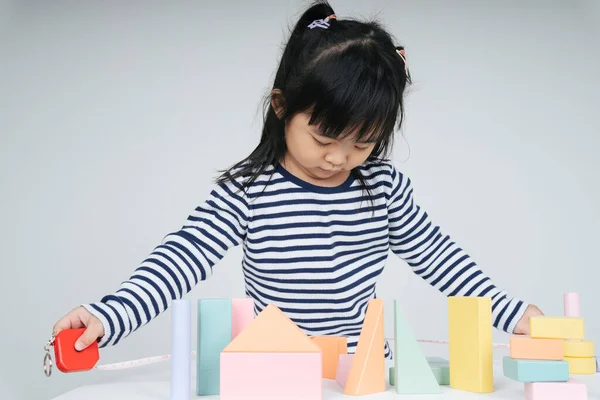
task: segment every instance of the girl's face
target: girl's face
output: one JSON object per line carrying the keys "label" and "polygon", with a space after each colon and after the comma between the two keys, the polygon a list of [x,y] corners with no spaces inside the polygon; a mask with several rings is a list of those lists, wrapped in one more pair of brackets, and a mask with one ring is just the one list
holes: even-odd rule
{"label": "girl's face", "polygon": [[302,179],[316,181],[325,185],[342,183],[348,176],[352,169],[359,166],[368,158],[375,146],[375,143],[365,142],[355,142],[354,135],[348,135],[342,139],[337,140],[320,135],[317,126],[308,124],[311,115],[304,113],[297,113],[286,124],[286,135],[287,153],[284,159],[284,167]]}

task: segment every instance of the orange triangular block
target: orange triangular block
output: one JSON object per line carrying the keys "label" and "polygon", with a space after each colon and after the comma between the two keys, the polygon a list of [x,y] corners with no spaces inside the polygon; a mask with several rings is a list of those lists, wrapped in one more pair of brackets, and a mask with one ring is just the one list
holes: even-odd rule
{"label": "orange triangular block", "polygon": [[268,305],[222,352],[279,352],[292,353],[321,352],[320,348],[292,321],[278,308],[273,305]]}
{"label": "orange triangular block", "polygon": [[384,324],[383,301],[379,299],[372,299],[369,303],[348,377],[344,391],[344,394],[358,396],[384,392],[386,388],[384,344]]}

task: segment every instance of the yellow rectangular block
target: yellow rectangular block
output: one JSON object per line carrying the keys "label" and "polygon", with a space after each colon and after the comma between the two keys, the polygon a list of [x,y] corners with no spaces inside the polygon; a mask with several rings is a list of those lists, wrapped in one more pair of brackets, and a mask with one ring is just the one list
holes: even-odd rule
{"label": "yellow rectangular block", "polygon": [[569,366],[569,374],[596,374],[596,362],[594,357],[588,357],[584,358],[578,357],[565,357],[564,360],[568,362]]}
{"label": "yellow rectangular block", "polygon": [[530,318],[530,333],[532,338],[544,338],[580,340],[584,340],[584,322],[582,318],[578,317],[561,317],[540,316]]}
{"label": "yellow rectangular block", "polygon": [[581,357],[585,358],[590,357],[594,357],[595,353],[595,349],[594,342],[586,340],[584,341],[566,340],[562,343],[564,343],[564,355],[567,357]]}
{"label": "yellow rectangular block", "polygon": [[489,393],[494,391],[493,376],[492,331],[492,320],[491,297],[461,297],[453,296],[448,298],[449,340],[450,387],[455,389],[478,393]]}

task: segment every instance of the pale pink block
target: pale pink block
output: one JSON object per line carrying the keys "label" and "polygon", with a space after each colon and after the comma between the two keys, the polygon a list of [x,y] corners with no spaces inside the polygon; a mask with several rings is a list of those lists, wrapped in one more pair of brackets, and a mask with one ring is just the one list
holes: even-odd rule
{"label": "pale pink block", "polygon": [[252,298],[240,298],[238,299],[232,299],[232,339],[234,339],[240,332],[244,330],[249,323],[255,318],[254,307],[254,302]]}
{"label": "pale pink block", "polygon": [[580,301],[578,293],[564,293],[563,299],[564,301],[564,315],[571,317],[580,317]]}
{"label": "pale pink block", "polygon": [[345,387],[350,370],[354,354],[339,354],[338,365],[336,373],[336,381],[340,386]]}
{"label": "pale pink block", "polygon": [[220,400],[322,400],[322,358],[320,352],[306,353],[266,353],[250,352],[246,353],[228,352],[222,352],[220,359]]}
{"label": "pale pink block", "polygon": [[587,387],[585,384],[571,378],[568,382],[541,382],[525,383],[525,395],[527,400],[587,400]]}

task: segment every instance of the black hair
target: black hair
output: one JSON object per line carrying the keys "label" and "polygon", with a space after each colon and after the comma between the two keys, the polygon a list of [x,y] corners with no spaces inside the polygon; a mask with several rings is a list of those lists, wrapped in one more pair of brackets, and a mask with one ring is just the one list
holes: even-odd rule
{"label": "black hair", "polygon": [[[351,19],[330,19],[326,28],[319,27],[309,28],[313,21],[324,19],[335,13],[327,1],[319,0],[307,9],[296,24],[284,49],[272,87],[276,94],[269,93],[265,100],[264,123],[260,142],[249,156],[222,173],[216,182],[222,184],[245,176],[242,189],[246,189],[271,165],[275,166],[283,157],[287,150],[285,140],[285,122],[298,113],[306,112],[312,115],[308,124],[316,124],[321,134],[334,139],[353,133],[358,141],[366,138],[376,143],[369,160],[387,156],[391,150],[396,122],[399,130],[404,118],[403,95],[410,78],[404,57],[397,53],[404,48],[395,45],[391,36],[378,22],[363,22]],[[284,106],[283,115],[277,116],[271,102],[273,96],[279,96]],[[358,168],[351,171],[371,198],[370,192]]]}

